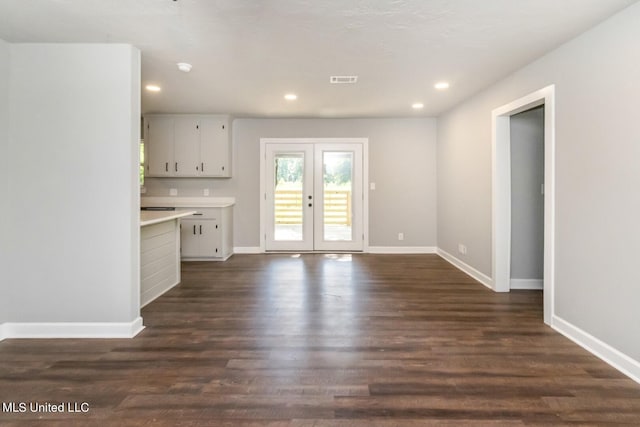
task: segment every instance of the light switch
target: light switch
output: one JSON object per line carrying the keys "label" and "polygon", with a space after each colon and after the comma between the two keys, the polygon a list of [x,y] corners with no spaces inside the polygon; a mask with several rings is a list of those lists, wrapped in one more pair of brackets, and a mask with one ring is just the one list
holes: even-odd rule
{"label": "light switch", "polygon": [[209,196],[210,194],[209,189],[204,189],[203,191],[203,195],[205,196]]}
{"label": "light switch", "polygon": [[376,188],[376,184],[373,182],[371,182],[370,185],[370,190],[375,190]]}
{"label": "light switch", "polygon": [[178,194],[178,190],[175,188],[171,188],[169,191],[169,195],[172,196],[177,196]]}

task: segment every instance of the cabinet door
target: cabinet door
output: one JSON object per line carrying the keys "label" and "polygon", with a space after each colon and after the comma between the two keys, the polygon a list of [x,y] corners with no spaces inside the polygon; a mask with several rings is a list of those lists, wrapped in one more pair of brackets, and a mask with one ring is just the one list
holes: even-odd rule
{"label": "cabinet door", "polygon": [[226,117],[208,117],[200,119],[200,146],[201,168],[201,176],[224,177],[231,177],[230,164],[230,144],[229,121]]}
{"label": "cabinet door", "polygon": [[200,221],[196,220],[183,219],[181,222],[181,257],[197,257],[201,256],[200,251]]}
{"label": "cabinet door", "polygon": [[193,118],[181,117],[177,117],[175,120],[174,145],[174,155],[173,174],[176,176],[197,176],[199,173],[200,159],[200,137],[198,120]]}
{"label": "cabinet door", "polygon": [[172,176],[174,137],[174,122],[173,118],[167,117],[151,117],[145,120],[145,160],[147,167],[146,171],[148,176]]}
{"label": "cabinet door", "polygon": [[211,220],[207,220],[201,221],[202,227],[202,233],[200,245],[202,256],[207,257],[222,257],[221,236],[219,223],[217,219],[213,219]]}

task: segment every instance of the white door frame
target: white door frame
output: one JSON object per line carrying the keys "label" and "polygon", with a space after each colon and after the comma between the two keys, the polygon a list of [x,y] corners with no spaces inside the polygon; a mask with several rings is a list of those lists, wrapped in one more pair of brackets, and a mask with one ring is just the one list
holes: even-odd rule
{"label": "white door frame", "polygon": [[[313,213],[318,201],[312,200],[312,206],[307,206],[308,200],[306,199],[307,195],[314,195],[314,146],[311,144],[269,144],[264,147],[266,147],[265,158],[272,160],[265,163],[265,172],[263,181],[268,182],[274,182],[276,174],[275,168],[272,161],[276,152],[282,153],[291,150],[291,152],[304,153],[303,157],[304,161],[302,182],[303,186],[301,197],[303,198],[301,206],[302,218],[302,240],[298,241],[276,241],[273,235],[269,236],[270,232],[264,235],[265,241],[265,251],[267,246],[274,250],[301,251],[308,251],[313,250],[314,239],[313,238],[314,232]],[[265,224],[274,224],[275,218],[275,212],[270,204],[275,202],[274,185],[267,185],[265,189],[265,197],[262,198],[266,205],[269,200],[270,209],[265,209],[266,219]]]}
{"label": "white door frame", "polygon": [[544,203],[544,271],[543,275],[544,309],[544,322],[550,324],[554,312],[555,248],[555,86],[551,85],[518,99],[492,111],[492,286],[495,292],[510,292],[511,236],[511,163],[510,148],[511,144],[510,121],[511,116],[535,107],[545,105],[544,120],[544,176],[545,180]]}
{"label": "white door frame", "polygon": [[368,176],[369,172],[368,138],[260,138],[260,252],[265,254],[266,250],[267,217],[266,188],[266,144],[362,144],[363,168],[363,202],[362,207],[363,211],[362,226],[364,236],[363,243],[363,253],[369,252],[369,197],[368,184],[369,180]]}
{"label": "white door frame", "polygon": [[[359,237],[364,235],[363,220],[363,206],[364,178],[362,174],[363,156],[362,144],[332,144],[324,143],[314,145],[314,169],[315,173],[314,180],[315,195],[314,212],[314,250],[319,251],[364,251],[364,238]],[[352,190],[353,200],[351,205],[353,210],[351,215],[358,220],[352,221],[352,240],[327,241],[324,233],[325,225],[324,208],[325,204],[323,163],[324,159],[323,153],[327,151],[332,152],[344,152],[346,146],[354,156],[352,160],[352,177],[361,177],[361,179],[352,179]]]}

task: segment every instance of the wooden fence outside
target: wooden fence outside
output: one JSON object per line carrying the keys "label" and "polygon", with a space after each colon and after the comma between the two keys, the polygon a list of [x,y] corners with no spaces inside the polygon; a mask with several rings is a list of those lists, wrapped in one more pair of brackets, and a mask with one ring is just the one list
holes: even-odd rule
{"label": "wooden fence outside", "polygon": [[[351,226],[352,210],[352,205],[351,201],[352,195],[350,190],[331,190],[324,193],[324,220],[325,224],[343,225]],[[302,224],[302,207],[304,202],[301,190],[277,190],[275,193],[275,220],[276,224]]]}

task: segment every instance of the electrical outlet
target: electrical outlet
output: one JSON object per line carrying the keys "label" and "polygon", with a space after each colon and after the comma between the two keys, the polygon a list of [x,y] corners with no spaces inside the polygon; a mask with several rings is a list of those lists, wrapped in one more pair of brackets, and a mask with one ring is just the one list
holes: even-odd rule
{"label": "electrical outlet", "polygon": [[169,195],[172,196],[177,196],[178,194],[178,190],[175,188],[171,188],[169,191]]}
{"label": "electrical outlet", "polygon": [[203,195],[205,196],[209,196],[210,194],[210,193],[209,189],[204,189],[203,191]]}
{"label": "electrical outlet", "polygon": [[398,239],[399,241],[403,241],[404,239],[404,233],[400,232],[402,233],[398,233]]}
{"label": "electrical outlet", "polygon": [[461,254],[465,254],[467,253],[467,249],[466,245],[462,244],[459,244],[458,247],[458,252]]}

